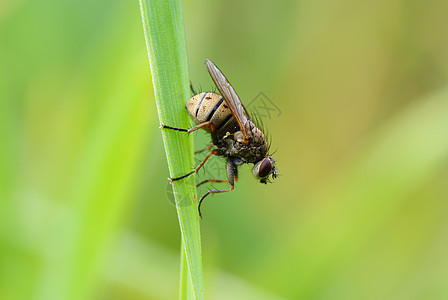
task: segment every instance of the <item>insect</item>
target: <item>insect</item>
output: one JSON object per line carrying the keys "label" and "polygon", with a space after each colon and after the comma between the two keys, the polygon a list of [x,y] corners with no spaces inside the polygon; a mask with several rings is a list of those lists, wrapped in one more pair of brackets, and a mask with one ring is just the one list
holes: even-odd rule
{"label": "insect", "polygon": [[215,155],[226,158],[226,170],[227,180],[213,179],[203,180],[199,185],[209,182],[228,182],[230,186],[228,189],[213,189],[203,194],[198,203],[199,218],[201,215],[201,205],[204,199],[210,194],[232,191],[238,174],[237,166],[247,163],[254,163],[252,173],[260,182],[266,184],[269,180],[270,174],[274,180],[277,176],[275,162],[272,156],[268,154],[269,147],[264,134],[253,122],[236,93],[222,72],[218,69],[212,61],[205,59],[205,65],[220,94],[209,92],[203,92],[194,96],[186,102],[185,106],[187,111],[197,125],[189,129],[177,128],[161,124],[161,128],[190,133],[201,128],[210,133],[212,143],[200,151],[211,150],[200,164],[190,172],[177,178],[169,178],[170,182],[183,179],[198,171],[205,163],[210,156]]}

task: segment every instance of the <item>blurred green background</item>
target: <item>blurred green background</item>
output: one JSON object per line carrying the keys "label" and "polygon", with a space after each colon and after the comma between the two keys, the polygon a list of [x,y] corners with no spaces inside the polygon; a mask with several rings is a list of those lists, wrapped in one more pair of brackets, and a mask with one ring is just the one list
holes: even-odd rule
{"label": "blurred green background", "polygon": [[[282,113],[261,117],[271,136],[280,176],[272,185],[261,185],[252,178],[250,166],[242,166],[235,192],[213,196],[204,203],[202,229],[205,290],[206,299],[448,299],[448,35],[447,0],[416,1],[199,1],[183,2],[191,82],[206,91],[214,88],[202,60],[211,58],[228,77],[246,106],[262,91]],[[176,299],[178,294],[180,238],[175,208],[170,200],[167,168],[158,125],[138,1],[108,1],[2,0],[0,10],[0,299]],[[224,163],[218,159],[200,174],[224,176]],[[198,132],[196,142],[198,148],[207,144],[207,135]]]}

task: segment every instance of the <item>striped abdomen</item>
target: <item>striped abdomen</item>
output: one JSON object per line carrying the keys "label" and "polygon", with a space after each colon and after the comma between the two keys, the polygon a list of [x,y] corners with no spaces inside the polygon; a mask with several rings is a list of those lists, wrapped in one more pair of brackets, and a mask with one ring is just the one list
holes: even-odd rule
{"label": "striped abdomen", "polygon": [[[218,137],[222,137],[228,132],[233,133],[239,130],[238,125],[226,102],[221,95],[209,92],[204,92],[194,96],[186,102],[186,109],[196,124],[200,124],[205,122],[210,121],[214,124]],[[206,131],[210,132],[209,126],[203,127]]]}

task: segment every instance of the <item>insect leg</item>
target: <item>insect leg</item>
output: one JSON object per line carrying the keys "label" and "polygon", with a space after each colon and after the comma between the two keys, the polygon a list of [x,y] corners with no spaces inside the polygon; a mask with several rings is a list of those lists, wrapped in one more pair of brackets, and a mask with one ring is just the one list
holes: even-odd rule
{"label": "insect leg", "polygon": [[209,126],[212,139],[213,143],[216,144],[218,140],[217,137],[216,130],[214,125],[211,121],[207,121],[207,122],[202,123],[195,126],[191,128],[187,129],[177,128],[162,124],[160,126],[161,129],[168,129],[185,132],[190,133],[199,129],[206,126]]}
{"label": "insect leg", "polygon": [[190,80],[190,89],[193,94],[193,95],[197,95],[197,94],[194,89],[192,84]]}
{"label": "insect leg", "polygon": [[192,171],[182,176],[175,178],[169,178],[171,184],[174,181],[176,181],[184,178],[187,177],[192,174],[198,171],[204,164],[211,155],[218,155],[218,151],[219,150],[215,149],[209,152],[209,153],[199,165]]}
{"label": "insect leg", "polygon": [[228,180],[212,179],[207,179],[209,180],[204,180],[196,184],[196,188],[197,187],[203,184],[210,182],[217,183],[221,183],[228,182]]}
{"label": "insect leg", "polygon": [[231,191],[234,189],[234,185],[235,175],[236,166],[233,161],[229,158],[227,161],[226,166],[226,171],[228,179],[229,185],[230,183],[230,187],[229,189],[215,190],[210,190],[203,195],[200,199],[198,203],[198,208],[199,218],[202,218],[200,207],[201,207],[202,202],[207,195],[214,193],[219,193]]}
{"label": "insect leg", "polygon": [[190,133],[199,129],[205,126],[209,126],[212,133],[213,132],[215,131],[215,127],[213,123],[211,121],[207,121],[207,122],[202,123],[195,126],[189,129],[177,128],[162,124],[160,126],[161,129],[168,129],[185,132]]}
{"label": "insect leg", "polygon": [[197,154],[200,153],[206,150],[210,150],[212,148],[214,144],[212,143],[211,142],[208,146],[202,149],[198,150],[193,153]]}

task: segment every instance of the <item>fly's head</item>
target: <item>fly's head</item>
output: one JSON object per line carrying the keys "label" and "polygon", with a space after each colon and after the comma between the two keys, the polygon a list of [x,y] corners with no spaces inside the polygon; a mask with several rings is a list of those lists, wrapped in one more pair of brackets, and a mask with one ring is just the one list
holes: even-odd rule
{"label": "fly's head", "polygon": [[275,167],[275,162],[272,156],[269,155],[267,156],[261,160],[255,163],[253,169],[253,175],[262,183],[266,184],[269,180],[269,177],[272,173],[272,179],[276,179],[277,175]]}

